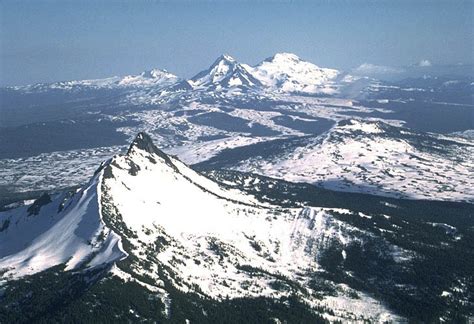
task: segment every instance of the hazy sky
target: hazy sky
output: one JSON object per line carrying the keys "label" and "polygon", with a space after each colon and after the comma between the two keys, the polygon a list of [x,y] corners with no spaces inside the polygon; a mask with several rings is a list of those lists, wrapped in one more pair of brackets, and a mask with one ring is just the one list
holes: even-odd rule
{"label": "hazy sky", "polygon": [[41,1],[14,1],[0,0],[0,85],[8,85],[74,79],[94,78],[137,73],[150,68],[164,68],[182,77],[188,77],[207,67],[220,53],[228,53],[240,61],[255,64],[277,52],[292,52],[320,66],[347,69],[366,63],[393,66],[407,65],[426,59],[436,64],[473,63],[474,21],[474,1],[440,0],[423,1],[381,0],[365,1],[361,0],[293,1],[274,2],[258,1],[83,1]]}

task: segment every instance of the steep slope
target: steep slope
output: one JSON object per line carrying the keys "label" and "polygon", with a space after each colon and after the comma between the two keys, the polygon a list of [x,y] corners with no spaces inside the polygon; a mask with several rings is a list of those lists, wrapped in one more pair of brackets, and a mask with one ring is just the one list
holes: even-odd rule
{"label": "steep slope", "polygon": [[222,55],[206,70],[202,71],[188,81],[195,88],[213,90],[218,90],[224,88],[253,88],[261,85],[260,81],[255,78],[249,71],[250,67],[237,61],[228,55]]}
{"label": "steep slope", "polygon": [[23,207],[5,212],[1,214],[0,247],[0,262],[1,276],[5,278],[11,277],[16,278],[29,274],[39,272],[60,264],[64,264],[67,270],[95,266],[105,263],[109,263],[122,258],[126,255],[121,249],[118,236],[107,228],[101,218],[99,204],[100,194],[98,185],[100,180],[97,174],[85,188],[73,193],[57,195],[52,198],[46,194],[29,207]]}
{"label": "steep slope", "polygon": [[3,279],[17,278],[63,264],[66,270],[89,270],[110,266],[119,260],[125,258],[123,262],[111,268],[111,274],[123,279],[134,278],[148,289],[165,292],[166,281],[179,291],[193,293],[220,301],[225,295],[229,298],[287,298],[294,295],[311,309],[322,311],[330,305],[333,318],[348,318],[364,316],[365,311],[371,319],[390,318],[390,312],[368,295],[360,291],[356,300],[361,310],[348,309],[346,303],[355,290],[341,287],[336,295],[341,299],[322,298],[315,289],[305,287],[316,271],[323,271],[318,262],[322,252],[334,244],[345,245],[355,239],[360,240],[370,234],[332,218],[331,211],[323,208],[286,208],[261,202],[252,196],[213,181],[195,172],[176,159],[168,156],[155,147],[147,134],[139,133],[125,155],[115,156],[100,168],[88,186],[63,202],[63,198],[43,201],[43,205],[28,209],[39,215],[25,215],[23,209],[0,214],[2,220],[0,265]]}
{"label": "steep slope", "polygon": [[[316,208],[283,208],[263,203],[235,189],[228,189],[196,173],[174,158],[166,156],[154,146],[146,135],[140,134],[125,156],[117,158],[104,169],[104,180],[101,187],[104,193],[102,205],[113,212],[108,217],[121,222],[111,221],[116,229],[126,227],[126,231],[121,230],[122,236],[128,243],[128,254],[140,257],[130,266],[155,281],[170,279],[178,289],[185,292],[196,292],[219,299],[225,296],[232,298],[266,296],[274,298],[288,296],[288,291],[276,289],[272,283],[280,277],[284,286],[292,282],[299,287],[304,287],[304,275],[309,281],[310,273],[319,270],[318,255],[333,242],[348,242],[356,236],[363,237],[363,232],[332,219],[328,211]],[[389,316],[387,310],[377,307],[371,297],[361,294],[363,301],[360,307],[370,311],[376,317]],[[314,297],[307,297],[300,291],[300,298],[314,306],[326,306]],[[342,317],[347,315],[343,304],[334,303],[332,310]],[[258,280],[251,280],[253,272],[262,273]],[[341,293],[341,298],[348,298],[350,290]]]}

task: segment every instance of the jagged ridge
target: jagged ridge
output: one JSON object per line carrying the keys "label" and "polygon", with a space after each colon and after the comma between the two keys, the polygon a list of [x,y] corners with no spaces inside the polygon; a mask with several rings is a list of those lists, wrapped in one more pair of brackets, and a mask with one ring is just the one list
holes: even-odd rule
{"label": "jagged ridge", "polygon": [[[10,219],[11,225],[0,234],[1,243],[6,242],[16,235],[27,239],[14,250],[3,250],[0,256],[0,266],[7,270],[2,277],[18,277],[47,269],[57,264],[66,263],[66,270],[95,268],[109,266],[126,257],[128,267],[113,268],[113,274],[122,277],[146,277],[148,282],[156,282],[149,289],[164,289],[161,283],[163,276],[182,292],[190,291],[219,300],[222,296],[237,297],[270,296],[274,298],[296,294],[300,299],[314,306],[326,304],[304,287],[318,268],[318,255],[334,242],[345,245],[356,235],[360,241],[366,234],[331,217],[330,212],[320,208],[286,208],[261,202],[237,189],[229,188],[197,173],[178,160],[165,154],[156,147],[148,135],[139,133],[125,155],[116,156],[103,165],[86,188],[69,198],[59,197],[41,208],[35,220],[45,225],[42,233],[23,235],[27,223],[31,221],[21,210],[1,216]],[[371,297],[359,294],[360,301],[371,306],[372,318],[386,316],[387,310],[380,305],[376,307]],[[272,284],[275,280],[294,289],[282,290]],[[333,308],[339,316],[344,316],[344,306]],[[58,213],[58,207],[61,203],[65,207]],[[51,217],[56,220],[49,227]],[[25,249],[21,248],[26,244],[30,246]],[[261,273],[257,278],[253,273]]]}

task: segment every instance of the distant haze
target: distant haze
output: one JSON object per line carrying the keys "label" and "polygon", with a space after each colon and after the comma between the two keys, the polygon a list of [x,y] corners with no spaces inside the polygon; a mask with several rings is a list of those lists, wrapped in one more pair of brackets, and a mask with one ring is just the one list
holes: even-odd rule
{"label": "distant haze", "polygon": [[220,53],[228,53],[240,61],[253,65],[277,52],[292,52],[320,66],[349,70],[358,68],[376,72],[416,64],[422,67],[463,63],[467,66],[474,64],[474,24],[473,1],[421,1],[417,0],[369,1],[284,1],[280,2],[222,1],[69,1],[14,1],[2,0],[0,4],[0,85],[15,85],[63,80],[95,78],[117,75],[136,74],[146,69],[162,68],[182,77],[189,77],[210,65]]}

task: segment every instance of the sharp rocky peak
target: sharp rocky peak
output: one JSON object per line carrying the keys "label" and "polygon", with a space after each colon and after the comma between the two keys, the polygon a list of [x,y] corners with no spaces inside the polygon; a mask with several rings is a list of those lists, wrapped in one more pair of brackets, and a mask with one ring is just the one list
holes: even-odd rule
{"label": "sharp rocky peak", "polygon": [[234,58],[227,54],[223,54],[219,56],[215,62],[216,63],[222,62],[223,61],[231,63],[236,63],[236,60]]}
{"label": "sharp rocky peak", "polygon": [[137,149],[146,151],[150,153],[154,153],[157,148],[154,144],[150,136],[144,132],[139,132],[131,144],[128,150],[128,155],[135,148]]}
{"label": "sharp rocky peak", "polygon": [[144,151],[151,154],[155,154],[161,157],[166,161],[170,160],[167,154],[162,151],[157,147],[154,144],[152,139],[148,134],[144,132],[139,132],[131,144],[128,150],[127,155],[128,155],[132,154],[135,150],[139,150]]}

